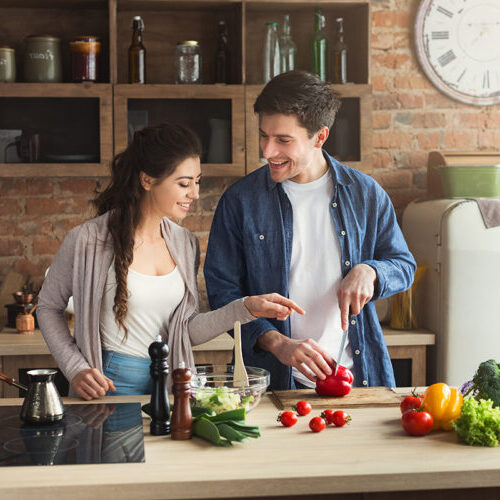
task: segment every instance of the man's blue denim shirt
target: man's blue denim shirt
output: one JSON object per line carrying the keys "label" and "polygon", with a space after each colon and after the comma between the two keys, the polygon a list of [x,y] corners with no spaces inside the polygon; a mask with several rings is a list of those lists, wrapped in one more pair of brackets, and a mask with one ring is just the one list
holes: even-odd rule
{"label": "man's blue denim shirt", "polygon": [[[342,269],[344,277],[353,266],[362,263],[370,265],[377,273],[375,292],[372,300],[363,309],[359,315],[351,318],[349,326],[349,340],[354,359],[355,386],[395,386],[394,374],[373,301],[405,290],[412,284],[416,265],[398,225],[393,207],[388,195],[370,176],[343,165],[322,151],[329,164],[334,183],[334,193],[330,208],[342,254]],[[210,305],[214,310],[240,297],[275,292],[287,297],[289,293],[288,283],[293,235],[293,217],[291,204],[281,185],[271,180],[268,164],[233,184],[223,195],[216,210],[211,229],[204,271]],[[259,336],[269,330],[276,330],[290,338],[290,321],[260,318],[242,326],[243,357],[246,365],[265,368],[271,372],[271,389],[288,389],[292,387],[291,368],[280,363],[274,355],[259,348],[256,343]],[[322,261],[330,256],[327,248],[318,248],[317,260],[309,264],[314,272],[321,272]]]}

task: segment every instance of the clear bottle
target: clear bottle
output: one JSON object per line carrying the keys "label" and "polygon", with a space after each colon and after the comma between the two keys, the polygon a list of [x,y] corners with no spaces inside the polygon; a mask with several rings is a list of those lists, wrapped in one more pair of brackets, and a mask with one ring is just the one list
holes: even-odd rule
{"label": "clear bottle", "polygon": [[315,9],[314,17],[315,27],[315,32],[312,41],[312,72],[318,75],[322,81],[327,81],[327,40],[323,30],[325,26],[325,17],[322,13],[321,9]]}
{"label": "clear bottle", "polygon": [[332,83],[344,84],[347,83],[347,52],[348,48],[344,40],[344,35],[343,18],[340,17],[336,19],[336,37],[332,48],[333,62],[333,66]]}
{"label": "clear bottle", "polygon": [[266,24],[267,28],[264,48],[263,65],[263,81],[266,83],[280,73],[280,49],[278,33],[278,22],[268,22]]}
{"label": "clear bottle", "polygon": [[293,71],[295,68],[295,63],[297,48],[291,36],[290,17],[288,14],[284,15],[282,29],[282,33],[280,41],[280,56],[281,54],[280,69],[281,73],[289,71]]}
{"label": "clear bottle", "polygon": [[132,42],[128,50],[129,70],[129,83],[137,83],[144,84],[146,81],[146,50],[142,42],[142,33],[144,29],[144,22],[140,16],[134,16],[132,23]]}
{"label": "clear bottle", "polygon": [[216,72],[215,81],[217,83],[230,83],[230,59],[228,43],[228,36],[226,24],[224,20],[220,20],[218,26],[218,37],[216,57],[215,74]]}

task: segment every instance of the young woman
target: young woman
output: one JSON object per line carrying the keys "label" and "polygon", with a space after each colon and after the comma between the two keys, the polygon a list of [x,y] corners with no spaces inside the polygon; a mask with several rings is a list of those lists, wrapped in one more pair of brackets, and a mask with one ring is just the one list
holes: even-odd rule
{"label": "young woman", "polygon": [[[192,346],[205,342],[231,328],[236,320],[246,323],[258,317],[271,317],[283,320],[294,310],[304,313],[295,303],[277,294],[262,295],[238,299],[220,309],[202,314],[198,312],[197,272],[199,265],[199,247],[196,237],[186,229],[172,222],[169,218],[182,220],[189,212],[192,204],[199,196],[201,146],[198,137],[184,127],[165,124],[138,131],[128,148],[113,159],[110,185],[94,200],[98,216],[72,229],[65,238],[51,266],[39,295],[37,316],[41,331],[57,363],[71,384],[70,394],[89,400],[105,395],[109,390],[116,394],[142,394],[150,392],[150,383],[148,346],[160,334],[169,345],[169,365],[174,368],[181,361],[194,368]],[[74,337],[69,332],[63,313],[71,296],[73,296],[75,316]]]}

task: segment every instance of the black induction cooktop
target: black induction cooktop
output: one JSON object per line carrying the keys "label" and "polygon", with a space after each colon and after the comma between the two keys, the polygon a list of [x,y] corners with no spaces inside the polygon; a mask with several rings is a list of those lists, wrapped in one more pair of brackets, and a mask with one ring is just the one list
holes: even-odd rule
{"label": "black induction cooktop", "polygon": [[64,405],[65,412],[63,420],[57,423],[42,425],[26,424],[19,418],[21,406],[10,406],[0,407],[0,466],[47,465],[145,462],[141,408],[140,403],[94,404],[74,404]]}

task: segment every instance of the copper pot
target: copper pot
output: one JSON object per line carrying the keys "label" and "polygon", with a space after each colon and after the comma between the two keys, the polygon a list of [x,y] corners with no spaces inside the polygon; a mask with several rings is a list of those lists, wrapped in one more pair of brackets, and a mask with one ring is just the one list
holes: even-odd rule
{"label": "copper pot", "polygon": [[29,335],[34,333],[35,324],[33,315],[29,313],[25,314],[23,313],[19,313],[16,318],[16,327],[17,331],[21,334],[25,334]]}

